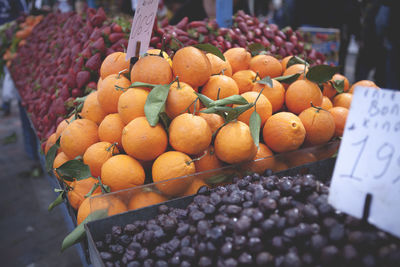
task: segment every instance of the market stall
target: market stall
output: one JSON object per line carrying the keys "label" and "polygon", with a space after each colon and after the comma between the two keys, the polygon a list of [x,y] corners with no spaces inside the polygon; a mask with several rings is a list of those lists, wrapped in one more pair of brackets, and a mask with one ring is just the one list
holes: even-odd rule
{"label": "market stall", "polygon": [[[84,265],[103,266],[291,266],[395,266],[400,260],[400,243],[394,232],[384,232],[365,218],[357,218],[335,209],[328,200],[329,186],[353,97],[360,87],[380,88],[372,81],[363,80],[351,85],[337,66],[326,64],[326,57],[305,41],[301,32],[277,26],[240,11],[233,16],[231,28],[220,27],[216,20],[189,21],[187,17],[175,25],[156,19],[150,1],[141,12],[138,8],[133,20],[107,17],[103,9],[88,9],[81,14],[71,12],[24,18],[12,29],[14,40],[3,57],[15,83],[30,130],[37,139],[40,162],[56,192],[56,200],[48,206],[50,210],[61,204],[70,231],[60,246],[62,250],[76,244]],[[379,152],[378,159],[390,156]]]}

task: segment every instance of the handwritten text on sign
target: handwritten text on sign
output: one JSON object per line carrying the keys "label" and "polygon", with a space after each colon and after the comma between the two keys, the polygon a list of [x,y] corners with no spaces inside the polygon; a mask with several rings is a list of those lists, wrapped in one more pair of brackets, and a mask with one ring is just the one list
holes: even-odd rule
{"label": "handwritten text on sign", "polygon": [[372,88],[357,87],[354,94],[343,137],[337,159],[330,189],[329,202],[338,209],[359,218],[363,217],[364,206],[367,194],[372,195],[368,218],[369,222],[386,231],[400,237],[400,92],[385,89],[379,90]]}
{"label": "handwritten text on sign", "polygon": [[127,59],[135,56],[137,42],[141,42],[139,54],[143,54],[147,52],[150,40],[152,34],[152,30],[156,15],[158,7],[158,0],[138,0],[137,9],[136,9],[133,21],[127,50]]}

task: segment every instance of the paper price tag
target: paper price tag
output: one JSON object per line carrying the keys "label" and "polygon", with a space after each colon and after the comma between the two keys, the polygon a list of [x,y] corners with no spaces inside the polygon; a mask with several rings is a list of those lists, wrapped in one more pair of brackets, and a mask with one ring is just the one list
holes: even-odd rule
{"label": "paper price tag", "polygon": [[328,201],[337,209],[359,218],[365,218],[370,223],[400,238],[400,92],[391,90],[360,87],[356,87],[339,151],[332,179]]}
{"label": "paper price tag", "polygon": [[158,0],[137,0],[137,6],[132,24],[132,26],[128,44],[127,53],[127,60],[135,56],[136,48],[139,41],[140,43],[140,49],[139,54],[144,54],[148,49],[149,44],[152,33],[152,30],[158,8]]}

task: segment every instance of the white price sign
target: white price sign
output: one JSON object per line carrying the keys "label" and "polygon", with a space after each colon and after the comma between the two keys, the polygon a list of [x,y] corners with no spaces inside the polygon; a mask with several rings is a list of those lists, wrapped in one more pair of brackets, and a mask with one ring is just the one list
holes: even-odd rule
{"label": "white price sign", "polygon": [[136,47],[140,41],[140,49],[139,54],[144,54],[148,49],[149,44],[152,33],[153,26],[157,12],[158,8],[158,0],[137,0],[137,6],[133,20],[132,25],[131,31],[128,44],[127,53],[127,60],[135,56]]}
{"label": "white price sign", "polygon": [[356,87],[339,151],[330,188],[329,201],[335,208],[359,218],[365,218],[370,223],[390,233],[400,237],[400,92],[391,90],[360,87]]}

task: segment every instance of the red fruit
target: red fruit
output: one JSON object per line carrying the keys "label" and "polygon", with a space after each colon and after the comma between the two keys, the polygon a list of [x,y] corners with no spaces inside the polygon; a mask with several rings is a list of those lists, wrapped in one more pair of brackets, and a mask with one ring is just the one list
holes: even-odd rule
{"label": "red fruit", "polygon": [[66,76],[66,83],[68,87],[72,88],[76,87],[76,76],[75,72],[71,69],[69,69],[68,74]]}
{"label": "red fruit", "polygon": [[116,42],[124,37],[124,33],[112,33],[111,35],[110,33],[109,39],[111,43],[115,43]]}
{"label": "red fruit", "polygon": [[99,28],[95,28],[93,32],[91,34],[89,38],[90,40],[94,42],[95,41],[101,37],[102,32]]}
{"label": "red fruit", "polygon": [[106,27],[103,26],[102,32],[103,36],[107,36],[111,34],[111,27],[109,26],[104,26]]}
{"label": "red fruit", "polygon": [[122,27],[120,25],[116,24],[115,23],[112,27],[112,32],[117,33],[121,33],[122,31]]}
{"label": "red fruit", "polygon": [[89,59],[92,55],[91,49],[88,47],[87,47],[81,52],[81,56],[85,59]]}
{"label": "red fruit", "polygon": [[67,85],[66,85],[62,87],[59,92],[59,95],[62,100],[65,101],[71,96],[69,91]]}
{"label": "red fruit", "polygon": [[75,63],[73,67],[74,72],[77,73],[81,70],[84,64],[84,58],[82,57],[80,57],[76,59],[75,62]]}
{"label": "red fruit", "polygon": [[[79,71],[76,76],[76,80],[77,88],[80,89],[82,88],[89,82],[90,78],[90,72],[88,71]],[[73,93],[72,91],[72,95],[73,97]]]}
{"label": "red fruit", "polygon": [[95,72],[98,72],[100,68],[102,62],[101,61],[101,57],[100,53],[97,53],[94,55],[86,61],[85,67]]}
{"label": "red fruit", "polygon": [[92,49],[98,50],[97,51],[97,52],[101,52],[99,53],[104,54],[106,50],[104,39],[101,36],[99,39],[92,44]]}
{"label": "red fruit", "polygon": [[101,6],[97,11],[96,15],[91,18],[91,22],[93,26],[100,27],[107,18],[103,8]]}
{"label": "red fruit", "polygon": [[71,92],[71,96],[75,98],[78,97],[82,96],[82,91],[80,89],[76,88],[74,88]]}
{"label": "red fruit", "polygon": [[120,51],[121,52],[125,50],[123,49],[126,49],[128,45],[128,40],[124,39],[121,39],[119,40],[111,46],[111,50],[112,49],[116,51]]}
{"label": "red fruit", "polygon": [[86,87],[91,89],[96,90],[97,88],[97,83],[93,81],[92,81],[88,83]]}
{"label": "red fruit", "polygon": [[176,27],[179,29],[186,29],[186,27],[188,23],[189,20],[188,17],[184,17],[180,22],[176,24]]}

